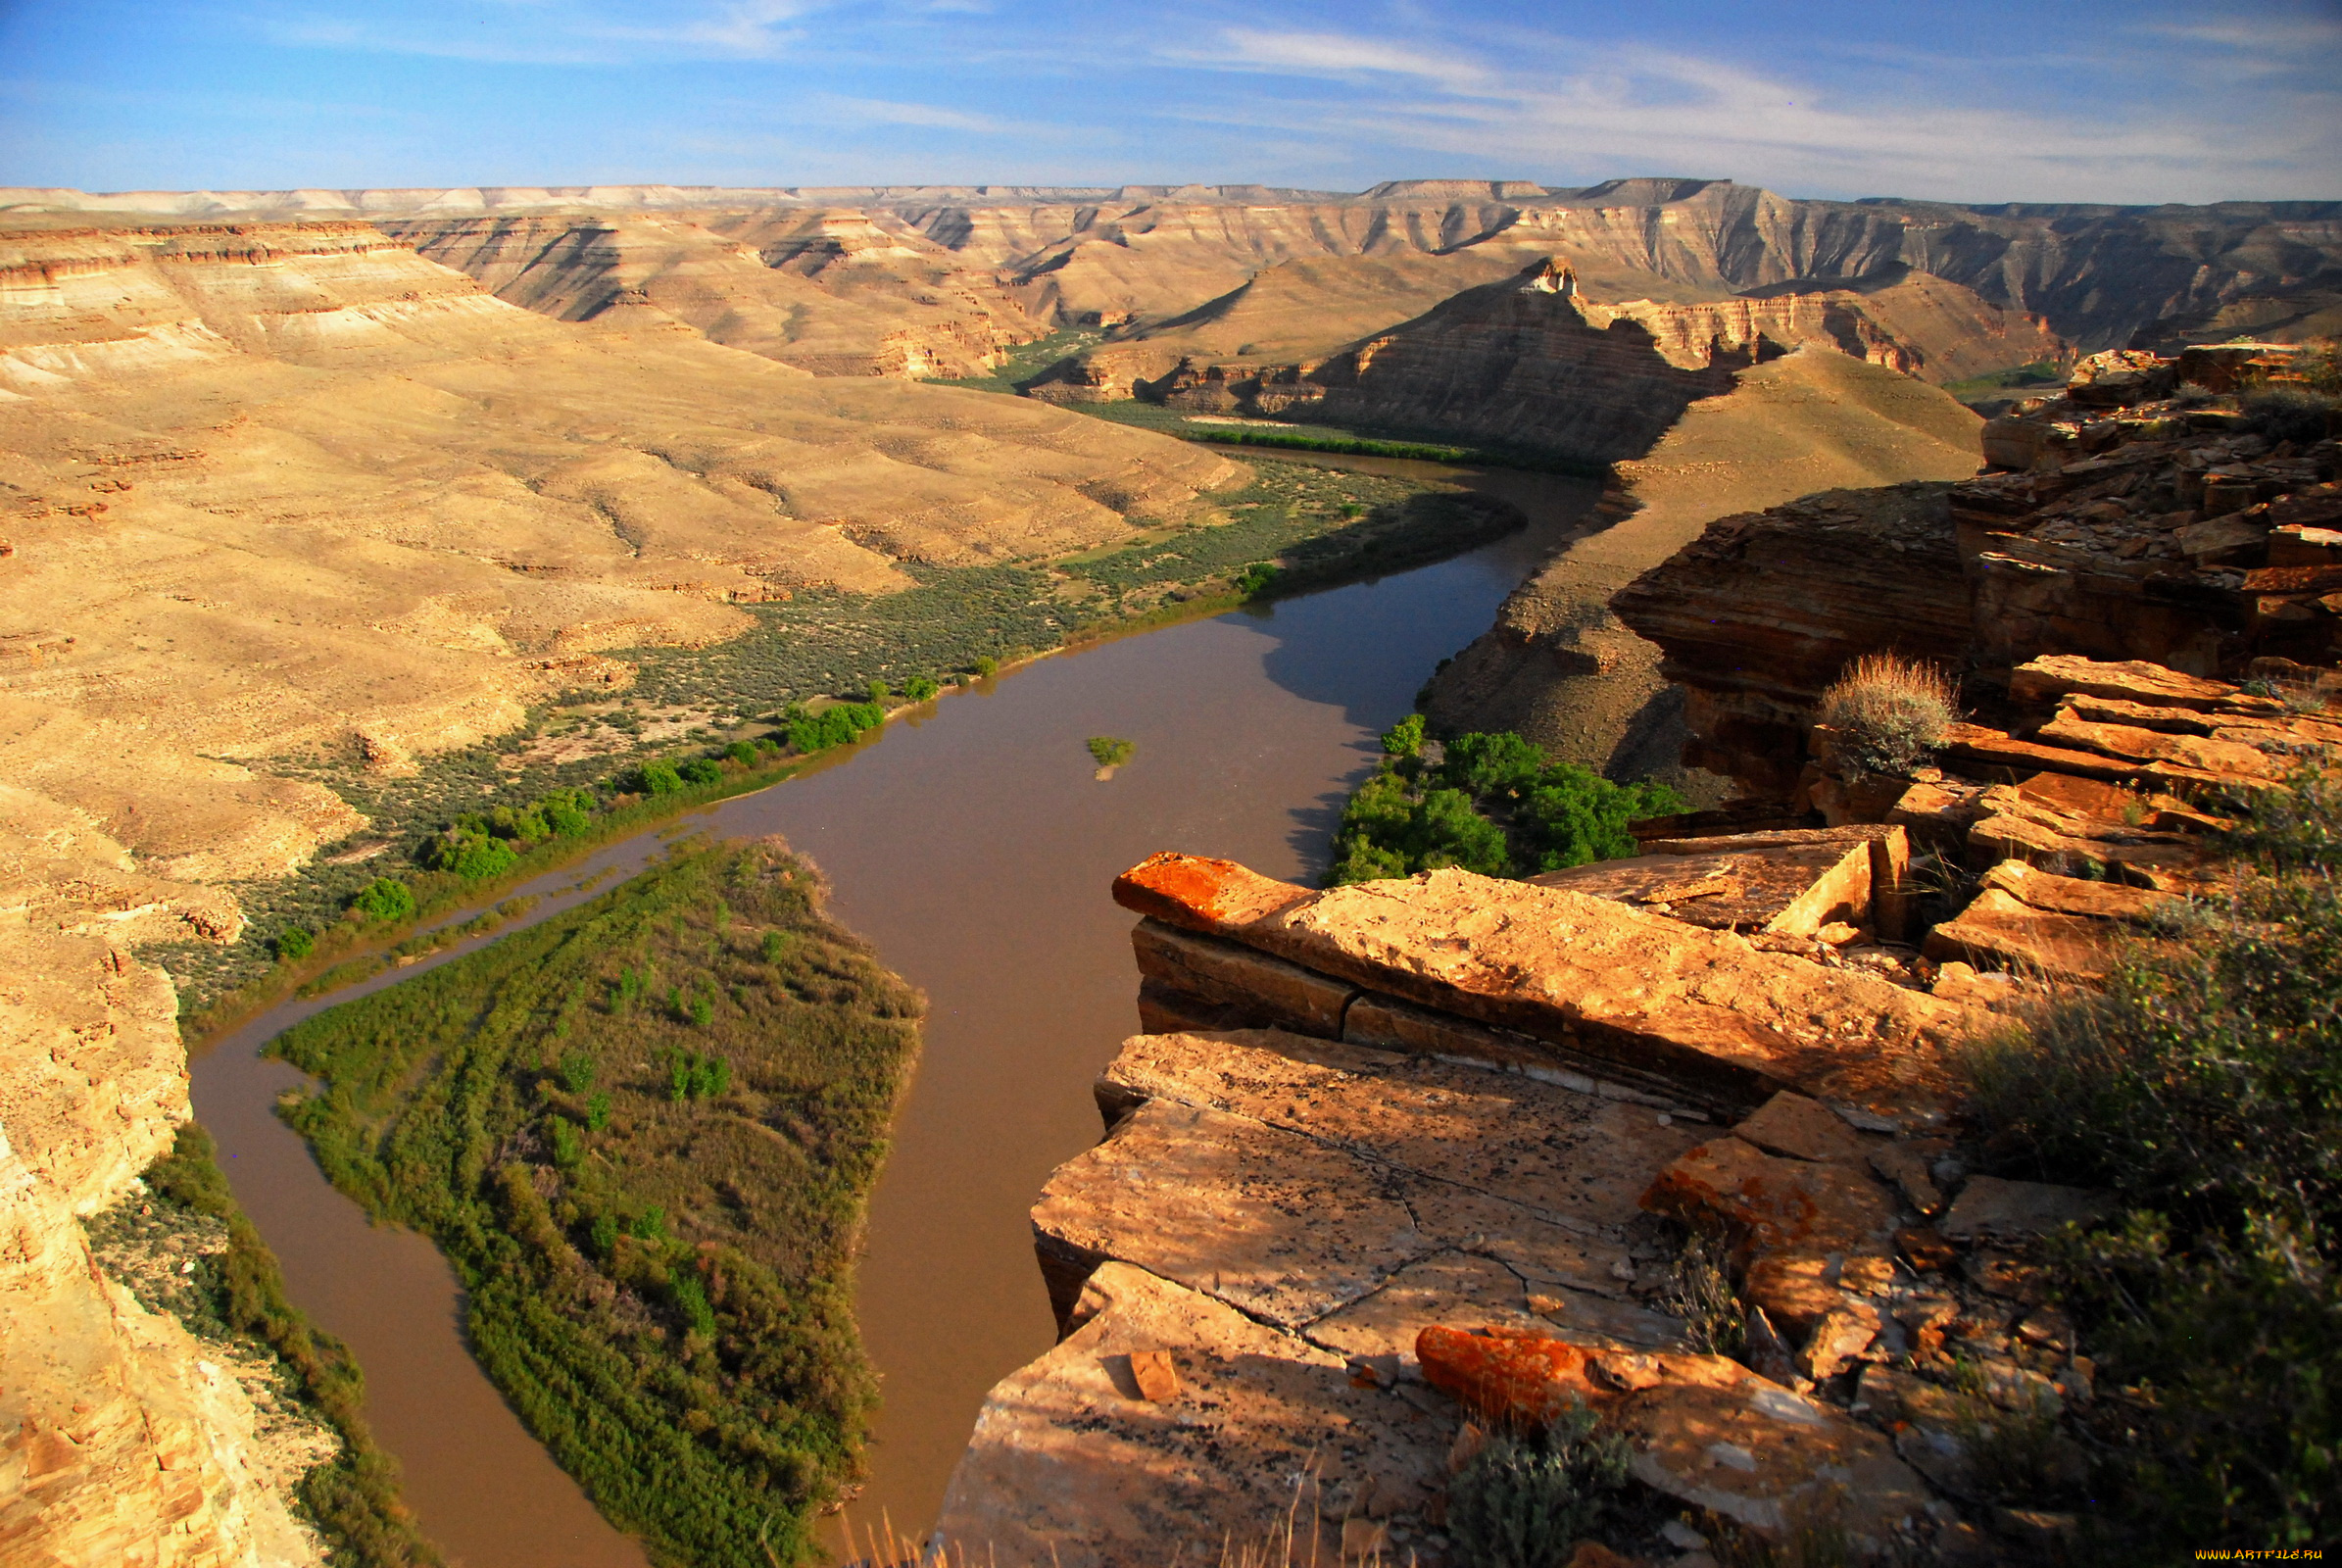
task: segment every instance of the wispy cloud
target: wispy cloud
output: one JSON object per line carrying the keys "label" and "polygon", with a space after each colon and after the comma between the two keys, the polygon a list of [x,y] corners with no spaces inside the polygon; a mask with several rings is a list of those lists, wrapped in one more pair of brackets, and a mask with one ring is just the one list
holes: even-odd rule
{"label": "wispy cloud", "polygon": [[1336,78],[1391,75],[1429,80],[1454,90],[1470,90],[1487,82],[1488,73],[1476,64],[1455,58],[1437,48],[1429,49],[1349,34],[1327,32],[1269,31],[1245,27],[1229,27],[1222,33],[1223,52],[1185,56],[1199,63]]}
{"label": "wispy cloud", "polygon": [[[2342,94],[2331,88],[2261,86],[2228,105],[2196,102],[2180,117],[2152,101],[2092,100],[2070,111],[2014,107],[1978,91],[1964,102],[1953,81],[1931,94],[1862,91],[1860,82],[1830,86],[1697,52],[1515,34],[1502,49],[1464,50],[1452,36],[1434,48],[1350,35],[1228,28],[1221,53],[1180,50],[1181,61],[1207,71],[1328,78],[1376,74],[1413,86],[1372,97],[1230,92],[1172,112],[1227,124],[1472,160],[1470,167],[1582,172],[1588,177],[1627,171],[1720,174],[1800,188],[1955,198],[2149,200],[2263,193],[2270,181],[2297,182],[2305,172],[2342,171]],[[2315,18],[2284,24],[2204,23],[2201,29],[2258,50],[2289,38],[2298,52],[2325,46],[2329,30]]]}

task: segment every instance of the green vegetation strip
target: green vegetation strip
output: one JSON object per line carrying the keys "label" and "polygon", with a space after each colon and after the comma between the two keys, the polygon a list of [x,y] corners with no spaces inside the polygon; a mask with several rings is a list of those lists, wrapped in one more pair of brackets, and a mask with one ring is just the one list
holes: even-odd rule
{"label": "green vegetation strip", "polygon": [[196,1260],[194,1269],[166,1273],[162,1290],[151,1278],[131,1283],[144,1305],[176,1317],[193,1335],[274,1360],[276,1375],[299,1402],[339,1437],[341,1453],[303,1475],[294,1501],[324,1538],[334,1564],[377,1568],[434,1568],[441,1561],[400,1499],[398,1466],[375,1444],[363,1415],[364,1389],[359,1369],[342,1344],[313,1327],[286,1298],[277,1261],[235,1201],[216,1159],[215,1144],[206,1130],[192,1123],[180,1126],[172,1150],[143,1173],[150,1200],[129,1200],[90,1221],[90,1239],[102,1257],[115,1246],[140,1241],[142,1232],[170,1232],[196,1217],[225,1226],[225,1249]]}
{"label": "green vegetation strip", "polygon": [[646,1538],[658,1561],[758,1568],[812,1556],[811,1517],[854,1477],[874,1389],[851,1316],[854,1249],[895,1103],[915,1052],[921,999],[878,964],[866,945],[821,916],[816,875],[773,841],[717,847],[696,844],[588,904],[398,986],[321,1013],[282,1035],[271,1051],[324,1082],[285,1111],[336,1185],[375,1216],[422,1229],[454,1262],[467,1293],[466,1332],[482,1364],[530,1427],[613,1522]]}

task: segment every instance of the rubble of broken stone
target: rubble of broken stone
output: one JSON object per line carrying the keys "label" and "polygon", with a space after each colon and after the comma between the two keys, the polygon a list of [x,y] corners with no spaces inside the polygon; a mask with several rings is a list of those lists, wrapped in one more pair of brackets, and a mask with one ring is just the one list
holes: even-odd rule
{"label": "rubble of broken stone", "polygon": [[2122,352],[2085,360],[2060,397],[2026,400],[1982,427],[1981,448],[1993,471],[1952,487],[1952,514],[1971,574],[1979,662],[2006,668],[2022,652],[2046,648],[2112,660],[2146,659],[2204,675],[2236,668],[2253,656],[2328,666],[2342,654],[2342,461],[2332,437],[2301,445],[2257,434],[2233,390],[2247,379],[2282,378],[2297,351],[2288,346],[2248,344],[2188,349],[2175,359]]}

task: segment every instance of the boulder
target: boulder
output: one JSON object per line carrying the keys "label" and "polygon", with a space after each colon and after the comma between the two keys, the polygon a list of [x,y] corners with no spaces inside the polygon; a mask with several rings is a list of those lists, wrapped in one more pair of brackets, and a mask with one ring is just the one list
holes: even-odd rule
{"label": "boulder", "polygon": [[1979,1176],[1971,1177],[1937,1228],[1950,1240],[1968,1242],[1995,1239],[2014,1239],[2048,1233],[2070,1223],[2087,1224],[2103,1218],[2113,1210],[2112,1197],[2104,1193],[2071,1187]]}
{"label": "boulder", "polygon": [[1922,952],[1935,960],[1961,960],[1979,967],[2065,980],[2100,982],[2110,974],[2117,957],[2106,922],[2086,916],[2046,911],[2028,905],[1996,886],[1987,886],[1954,918],[1929,930]]}
{"label": "boulder", "polygon": [[1878,1553],[1926,1511],[1932,1498],[1924,1483],[1896,1456],[1886,1439],[1832,1408],[1746,1372],[1738,1382],[1708,1384],[1673,1381],[1618,1398],[1609,1417],[1635,1447],[1632,1475],[1687,1506],[1713,1511],[1769,1541],[1783,1541],[1803,1527],[1844,1532],[1859,1552]]}
{"label": "boulder", "polygon": [[1874,891],[1897,892],[1909,859],[1907,839],[1899,828],[1873,825],[1834,829],[1805,829],[1644,843],[1642,855],[1534,875],[1529,882],[1627,903],[1701,927],[1808,938],[1834,921],[1869,927],[1877,922]]}
{"label": "boulder", "polygon": [[1599,898],[1448,869],[1315,893],[1273,882],[1226,862],[1168,855],[1155,857],[1117,879],[1117,899],[1188,929],[1202,929],[1378,992],[1673,1078],[1691,1096],[1750,1108],[1783,1087],[1903,1117],[1939,1114],[1948,1089],[1941,1053],[1966,1025],[1961,1009],[1862,973],[1758,950],[1732,933],[1705,930]]}
{"label": "boulder", "polygon": [[2101,661],[2079,656],[2052,655],[2033,659],[2012,669],[2009,691],[2012,701],[2047,705],[2072,694],[2125,700],[2155,707],[2220,710],[2242,695],[2237,688],[2224,682],[2195,676],[2143,661]]}
{"label": "boulder", "polygon": [[1720,1221],[1735,1235],[1744,1253],[1883,1253],[1894,1227],[1894,1204],[1870,1177],[1849,1165],[1777,1157],[1732,1135],[1702,1143],[1661,1171],[1641,1200],[1645,1208],[1694,1221]]}
{"label": "boulder", "polygon": [[1861,1161],[1866,1155],[1866,1140],[1833,1111],[1801,1096],[1785,1092],[1773,1097],[1759,1109],[1732,1129],[1733,1136],[1766,1152],[1808,1160]]}

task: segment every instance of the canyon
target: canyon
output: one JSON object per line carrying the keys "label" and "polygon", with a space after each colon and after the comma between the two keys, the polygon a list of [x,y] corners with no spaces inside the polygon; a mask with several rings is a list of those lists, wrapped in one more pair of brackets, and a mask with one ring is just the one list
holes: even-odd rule
{"label": "canyon", "polygon": [[[1978,1129],[1973,1046],[2167,955],[2247,876],[2224,844],[2240,817],[2330,785],[2342,732],[2342,533],[2331,528],[2342,466],[2332,400],[2274,433],[2210,388],[2307,365],[2283,345],[2245,344],[2085,359],[2066,388],[1975,431],[1987,471],[1966,480],[1828,491],[1713,521],[1611,599],[1688,697],[1689,760],[1734,780],[1730,808],[1635,822],[1635,854],[1508,881],[1453,867],[1317,891],[1210,856],[1165,849],[1122,872],[1112,895],[1131,914],[1138,1024],[1093,1086],[1104,1136],[1050,1175],[1030,1215],[1060,1340],[989,1396],[929,1548],[1105,1568],[1187,1550],[1466,1562],[1484,1448],[1578,1416],[1616,1438],[1619,1470],[1665,1506],[1552,1539],[1575,1562],[1660,1561],[1690,1568],[1828,1544],[1839,1561],[2053,1562],[2114,1524],[2083,1449],[2140,1406],[2082,1344],[2037,1239],[2109,1216],[2118,1193],[1998,1175]],[[1855,662],[1890,655],[1961,668],[1974,707],[1915,762],[1881,765],[1830,714],[1823,691]],[[1744,1316],[1744,1339],[1724,1345],[1684,1269],[1714,1268]],[[2010,1425],[2032,1432],[2024,1481],[1989,1478]]]}
{"label": "canyon", "polygon": [[[1041,563],[1218,522],[1248,469],[1206,447],[1093,417],[1078,405],[1139,398],[1188,412],[1429,434],[1610,467],[1599,527],[1545,562],[1427,694],[1437,723],[1518,730],[1565,757],[1638,774],[1684,762],[1803,811],[1845,794],[1805,748],[1814,685],[1863,641],[1933,653],[1987,625],[1991,668],[2016,672],[2045,637],[2103,661],[2152,659],[2208,679],[2332,662],[2324,515],[2300,464],[2174,405],[2151,359],[2090,361],[2062,399],[1981,426],[1985,452],[2012,471],[1975,481],[1979,420],[1932,383],[2246,322],[2283,343],[2330,325],[2342,204],[2243,202],[2190,210],[1802,202],[1726,181],[1626,180],[1562,192],[1511,181],[1396,181],[1357,195],[1244,187],[512,190],[0,194],[0,1002],[11,1321],[43,1325],[0,1351],[0,1424],[19,1435],[0,1473],[0,1541],[67,1562],[306,1562],[316,1554],[257,1442],[251,1402],[184,1335],[92,1267],[77,1220],[120,1200],[188,1111],[166,952],[245,943],[248,900],[366,831],[365,814],[302,768],[325,759],[388,780],[514,729],[553,701],[624,702],[642,650],[721,645],[796,595],[894,596],[939,569]],[[1802,663],[1720,609],[1745,582],[1696,551],[1643,596],[1605,602],[1725,514],[1886,484],[1893,504],[1826,498],[1728,536],[1844,539],[1810,574],[1839,583]],[[1099,1316],[1085,1289],[1248,1345],[1260,1324],[1109,1271],[1057,1291],[1068,1326]],[[1895,563],[1975,597],[1936,604],[1888,567],[1866,605],[1843,586],[1884,544]],[[920,382],[989,377],[1017,354],[1040,354],[1026,398]],[[1948,789],[1958,831],[2033,812]],[[2056,746],[2007,729],[1970,739],[1979,758]],[[1716,671],[1753,647],[1777,678],[1752,684]],[[1374,1080],[1405,1065],[1362,1055],[1327,1069]],[[1139,1097],[1237,1116],[1187,1088]],[[2100,842],[2066,818],[2036,830]],[[2188,593],[2148,579],[2186,565]]]}

